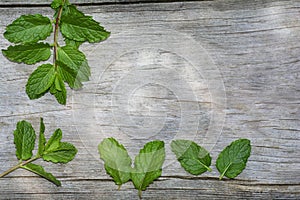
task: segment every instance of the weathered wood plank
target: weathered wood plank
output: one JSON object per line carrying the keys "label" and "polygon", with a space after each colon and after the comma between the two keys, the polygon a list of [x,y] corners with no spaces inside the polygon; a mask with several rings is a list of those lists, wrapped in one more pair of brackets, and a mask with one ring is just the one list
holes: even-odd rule
{"label": "weathered wood plank", "polygon": [[[98,158],[96,146],[102,138],[114,136],[128,148],[132,157],[145,142],[151,139],[162,139],[167,142],[168,155],[162,178],[149,187],[143,197],[151,199],[218,199],[222,198],[285,199],[300,199],[300,169],[300,114],[299,105],[300,43],[300,22],[296,17],[300,10],[300,3],[296,1],[265,1],[261,3],[238,1],[216,1],[161,4],[111,5],[80,7],[83,11],[92,15],[104,25],[112,34],[111,38],[101,44],[83,45],[82,50],[87,53],[92,72],[91,81],[87,82],[82,90],[69,93],[67,106],[58,105],[50,94],[38,100],[30,101],[23,90],[28,77],[35,67],[8,62],[1,54],[0,63],[2,71],[0,75],[0,154],[1,172],[16,162],[14,154],[13,133],[16,122],[22,119],[32,122],[37,129],[40,117],[44,117],[48,136],[59,126],[66,135],[64,140],[75,143],[79,150],[78,156],[70,164],[54,166],[46,163],[46,168],[62,180],[63,186],[58,188],[43,180],[21,170],[13,173],[0,181],[0,199],[24,198],[37,199],[43,198],[52,199],[103,199],[137,199],[136,192],[130,182],[120,191],[116,191],[113,183],[105,173],[102,162]],[[172,157],[168,144],[176,135],[182,126],[187,135],[179,134],[178,137],[195,137],[194,140],[207,146],[215,159],[222,149],[234,139],[244,137],[252,139],[253,149],[247,168],[236,180],[224,181],[217,180],[217,170],[213,166],[213,172],[204,174],[198,178],[189,176]],[[6,48],[9,44],[3,37],[4,27],[21,14],[41,12],[48,16],[53,16],[50,8],[0,8],[0,49]],[[221,133],[203,134],[209,130],[219,130],[222,126],[209,127],[209,123],[226,120]],[[224,82],[224,89],[212,85]],[[212,116],[214,113],[218,120],[213,122]],[[226,95],[226,103],[222,98],[223,91]]]}

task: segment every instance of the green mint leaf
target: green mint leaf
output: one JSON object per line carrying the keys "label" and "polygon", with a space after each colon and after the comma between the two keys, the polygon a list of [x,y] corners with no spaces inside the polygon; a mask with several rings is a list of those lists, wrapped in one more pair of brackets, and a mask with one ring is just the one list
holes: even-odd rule
{"label": "green mint leaf", "polygon": [[43,153],[45,149],[45,145],[46,141],[44,133],[45,131],[45,126],[43,122],[43,118],[41,118],[40,121],[40,128],[39,137],[38,150],[38,154],[40,157]]}
{"label": "green mint leaf", "polygon": [[3,55],[7,57],[10,60],[16,62],[22,62],[26,64],[34,64],[38,62],[47,60],[51,57],[50,45],[46,43],[38,43],[34,44],[27,44],[23,45],[9,46],[7,50],[2,50]]}
{"label": "green mint leaf", "polygon": [[66,142],[62,142],[60,141],[62,138],[62,131],[59,129],[57,129],[46,144],[44,154],[43,152],[42,158],[46,161],[50,161],[54,163],[66,163],[72,160],[75,156],[77,152],[77,150],[74,145],[71,144]]}
{"label": "green mint leaf", "polygon": [[55,163],[67,163],[72,160],[73,160],[77,152],[77,150],[74,145],[71,144],[66,142],[61,142],[59,147],[56,149],[51,150],[53,151],[45,151],[42,158],[46,161],[49,161]]}
{"label": "green mint leaf", "polygon": [[188,172],[194,175],[199,175],[207,171],[212,171],[210,167],[211,163],[211,157],[208,151],[206,150],[202,147],[196,144],[195,142],[187,140],[173,140],[171,144],[171,148],[172,150],[175,154],[182,167]]}
{"label": "green mint leaf", "polygon": [[224,175],[225,176],[229,178],[234,178],[240,174],[244,169],[246,166],[246,164],[251,152],[251,147],[250,140],[246,139],[240,139],[233,142],[222,151],[219,155],[216,162],[216,166],[221,175],[220,174],[220,179],[222,179]]}
{"label": "green mint leaf", "polygon": [[11,42],[16,43],[32,43],[37,42],[37,41],[46,39],[52,33],[53,29],[50,19],[39,14],[34,14],[36,15],[23,15],[15,20],[12,24],[8,25],[4,34],[4,37]]}
{"label": "green mint leaf", "polygon": [[57,62],[59,67],[58,68],[58,72],[64,81],[67,82],[72,89],[78,89],[82,88],[82,82],[87,81],[89,80],[90,74],[90,66],[89,68],[86,58],[76,70],[72,69],[64,64],[60,62]]}
{"label": "green mint leaf", "polygon": [[135,159],[134,163],[134,167],[131,174],[131,180],[132,180],[135,187],[135,188],[139,190],[139,195],[141,198],[141,191],[146,189],[148,186],[150,184],[161,175],[162,171],[162,166],[164,162],[165,158],[165,153],[164,142],[162,141],[153,141],[146,144],[145,144],[144,148],[140,150],[139,154]]}
{"label": "green mint leaf", "polygon": [[63,1],[65,0],[53,0],[52,4],[51,2],[51,7],[52,9],[56,9],[62,6],[66,5],[70,5],[70,4],[68,0]]}
{"label": "green mint leaf", "polygon": [[104,166],[106,171],[113,179],[116,184],[120,186],[121,185],[126,182],[130,180],[131,163],[132,161],[123,145],[119,144],[114,138],[105,138],[98,146],[98,148],[101,159],[105,162]]}
{"label": "green mint leaf", "polygon": [[67,93],[64,82],[63,81],[60,75],[58,74],[56,74],[56,77],[54,83],[51,87],[50,89],[50,93],[54,95],[59,103],[63,105],[67,104],[66,103]]}
{"label": "green mint leaf", "polygon": [[34,173],[52,182],[57,186],[61,186],[61,182],[54,177],[51,173],[46,172],[42,166],[31,163],[29,163],[23,166],[20,167],[24,169],[25,169]]}
{"label": "green mint leaf", "polygon": [[75,7],[77,6],[72,5],[68,4],[70,5],[65,6],[62,14],[64,16],[72,14],[72,15],[77,16],[84,16],[84,13],[80,11]]}
{"label": "green mint leaf", "polygon": [[84,16],[80,16],[76,14],[71,13],[67,15],[63,15],[61,21],[61,33],[62,33],[64,37],[71,39],[71,40],[82,41],[82,42],[87,41],[91,43],[94,42],[99,42],[104,40],[108,38],[110,34],[110,33],[105,30],[100,24],[91,18],[91,17],[83,15]]}
{"label": "green mint leaf", "polygon": [[30,99],[34,99],[38,98],[46,92],[50,88],[54,81],[55,77],[55,68],[50,64],[44,64],[40,66],[30,75],[26,87],[26,92],[28,95]]}
{"label": "green mint leaf", "polygon": [[85,59],[85,55],[77,49],[71,46],[65,46],[63,47],[59,47],[58,50],[58,61],[76,72],[78,72],[79,69]]}
{"label": "green mint leaf", "polygon": [[79,47],[83,42],[76,41],[66,38],[65,39],[66,46],[72,46],[74,48],[78,49]]}
{"label": "green mint leaf", "polygon": [[35,132],[31,124],[23,120],[23,121],[18,122],[17,125],[16,129],[14,132],[14,141],[16,148],[16,157],[20,160],[27,160],[31,158],[33,154],[32,152],[34,148],[35,142],[36,137]]}

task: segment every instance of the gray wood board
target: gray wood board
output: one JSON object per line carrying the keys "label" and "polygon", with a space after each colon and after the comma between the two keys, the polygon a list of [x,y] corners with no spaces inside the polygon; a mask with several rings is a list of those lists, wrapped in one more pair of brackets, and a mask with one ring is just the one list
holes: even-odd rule
{"label": "gray wood board", "polygon": [[[119,191],[105,171],[97,153],[97,145],[104,137],[114,137],[121,141],[129,151],[133,159],[145,142],[154,139],[160,139],[166,141],[167,159],[163,169],[163,176],[153,183],[142,195],[147,199],[241,199],[300,199],[300,112],[299,108],[300,64],[299,60],[300,50],[300,23],[297,17],[300,10],[300,3],[296,1],[265,1],[261,3],[238,1],[209,1],[205,2],[189,2],[123,5],[84,6],[79,8],[84,12],[90,14],[112,33],[109,39],[99,44],[84,44],[80,50],[86,53],[92,72],[91,80],[85,83],[83,89],[79,91],[68,90],[68,106],[61,106],[48,94],[37,100],[29,100],[24,89],[29,75],[37,67],[10,62],[1,55],[0,62],[2,70],[0,77],[0,154],[1,172],[18,162],[14,156],[13,131],[17,122],[24,119],[32,123],[37,131],[40,117],[44,117],[47,138],[57,127],[64,131],[64,140],[72,142],[80,149],[75,160],[66,165],[54,165],[50,163],[43,163],[46,169],[58,177],[62,182],[62,187],[57,187],[46,181],[23,170],[16,171],[4,178],[0,179],[0,199],[83,199],[137,199],[137,192],[129,182]],[[218,181],[217,169],[213,166],[213,173],[206,173],[198,177],[187,174],[180,166],[170,151],[169,144],[172,139],[181,138],[193,139],[211,151],[214,163],[219,152],[233,140],[241,137],[250,139],[253,146],[247,167],[235,180]],[[50,17],[54,13],[48,8],[15,7],[17,8],[0,8],[0,48],[5,49],[10,44],[3,36],[5,26],[21,15],[40,12]]]}

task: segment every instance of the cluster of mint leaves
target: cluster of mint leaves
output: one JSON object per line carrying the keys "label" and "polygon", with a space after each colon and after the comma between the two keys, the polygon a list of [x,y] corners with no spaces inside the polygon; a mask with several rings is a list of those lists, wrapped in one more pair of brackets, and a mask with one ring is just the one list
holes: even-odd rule
{"label": "cluster of mint leaves", "polygon": [[59,129],[55,130],[55,131],[48,141],[46,141],[45,134],[45,126],[42,117],[40,121],[40,126],[38,144],[37,154],[33,157],[33,151],[35,147],[36,135],[35,131],[30,123],[26,121],[18,121],[16,129],[14,132],[14,141],[16,149],[16,156],[19,161],[17,165],[14,166],[5,172],[0,175],[0,177],[4,177],[6,175],[19,168],[21,168],[32,172],[54,183],[55,185],[60,186],[61,182],[54,177],[51,173],[45,171],[43,167],[32,162],[38,159],[42,159],[49,162],[56,163],[67,163],[75,157],[77,150],[73,144],[66,142],[61,142],[62,136],[62,131]]}
{"label": "cluster of mint leaves", "polygon": [[[207,150],[194,142],[189,140],[175,140],[171,142],[171,148],[181,165],[185,170],[191,174],[195,175],[199,175],[207,171],[211,172],[212,170],[210,167],[212,158]],[[216,163],[216,167],[220,174],[220,180],[225,176],[228,178],[234,178],[240,174],[245,168],[249,157],[251,153],[251,147],[250,140],[246,139],[239,139],[234,141],[223,150],[218,156]]]}
{"label": "cluster of mint leaves", "polygon": [[146,143],[134,160],[134,167],[131,167],[132,161],[127,151],[124,146],[120,144],[116,139],[112,138],[105,138],[98,146],[98,148],[101,159],[105,162],[104,166],[107,173],[112,177],[115,182],[119,187],[123,184],[131,180],[138,191],[138,194],[141,199],[142,191],[144,190],[156,179],[161,176],[162,171],[162,167],[165,159],[165,151],[164,142],[157,140]]}
{"label": "cluster of mint leaves", "polygon": [[[53,62],[40,65],[30,76],[26,85],[26,93],[30,99],[38,99],[48,92],[55,96],[59,103],[65,105],[67,97],[65,82],[73,89],[78,89],[82,88],[82,82],[88,81],[90,76],[90,69],[85,55],[79,50],[79,46],[85,42],[93,43],[102,41],[108,38],[110,34],[96,21],[90,16],[85,15],[67,0],[54,0],[50,6],[55,12],[53,21],[47,17],[40,14],[28,15],[22,15],[6,27],[6,31],[3,36],[9,41],[15,44],[14,46],[9,46],[6,50],[2,50],[3,55],[13,62],[24,63],[30,65],[43,61],[47,61],[51,56],[52,49]],[[47,39],[53,32],[53,44],[50,44],[43,40]],[[59,31],[64,39],[64,46],[59,45]]]}
{"label": "cluster of mint leaves", "polygon": [[[148,142],[135,158],[134,163],[134,167],[131,167],[132,161],[124,146],[115,139],[113,138],[105,138],[98,146],[100,157],[104,162],[104,166],[107,173],[112,177],[114,181],[119,187],[123,184],[131,180],[138,191],[139,197],[141,198],[142,191],[146,189],[154,180],[161,176],[163,163],[165,158],[165,150],[163,141],[154,141]],[[183,168],[188,172],[194,175],[199,175],[207,171],[213,171],[210,167],[212,159],[208,151],[194,142],[189,140],[173,140],[171,143],[171,148]],[[219,155],[216,162],[216,166],[221,175],[219,178],[221,180],[225,176],[229,178],[234,178],[240,174],[245,169],[247,161],[251,152],[251,145],[249,139],[238,139],[225,148]]]}

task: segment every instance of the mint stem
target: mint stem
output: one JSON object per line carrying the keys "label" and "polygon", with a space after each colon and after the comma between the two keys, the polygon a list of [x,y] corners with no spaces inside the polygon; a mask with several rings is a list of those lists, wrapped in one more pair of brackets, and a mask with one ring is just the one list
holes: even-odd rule
{"label": "mint stem", "polygon": [[[54,46],[53,59],[53,63],[55,67],[56,70],[57,67],[57,62],[56,64],[57,56],[58,40],[59,25],[63,9],[63,7],[62,5],[59,9],[58,14],[55,21],[54,39]],[[65,0],[63,2],[63,6],[65,2]]]}
{"label": "mint stem", "polygon": [[32,158],[24,162],[21,162],[14,166],[9,169],[1,174],[0,173],[0,178],[1,178],[12,172],[21,167],[29,163],[34,161],[40,157],[35,157],[33,158]]}
{"label": "mint stem", "polygon": [[225,169],[223,173],[220,175],[219,180],[223,180],[222,179],[227,171],[228,171],[229,167],[233,164],[231,162]]}

